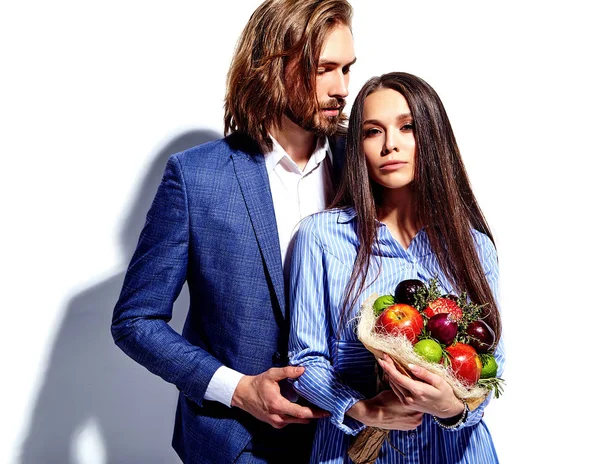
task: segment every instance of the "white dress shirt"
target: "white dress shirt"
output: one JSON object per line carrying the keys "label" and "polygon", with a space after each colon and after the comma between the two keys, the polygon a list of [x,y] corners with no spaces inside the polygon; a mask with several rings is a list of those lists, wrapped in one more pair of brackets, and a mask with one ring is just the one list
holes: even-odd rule
{"label": "white dress shirt", "polygon": [[[332,155],[327,137],[319,139],[315,149],[302,171],[275,139],[271,137],[273,144],[273,149],[264,155],[272,197],[277,226],[284,273],[284,280],[287,286],[289,271],[289,266],[295,237],[299,222],[304,218],[309,215],[323,210],[332,198],[333,190],[331,179],[331,169]],[[222,365],[214,374],[205,393],[205,399],[220,402],[230,407],[233,394],[243,374]]]}

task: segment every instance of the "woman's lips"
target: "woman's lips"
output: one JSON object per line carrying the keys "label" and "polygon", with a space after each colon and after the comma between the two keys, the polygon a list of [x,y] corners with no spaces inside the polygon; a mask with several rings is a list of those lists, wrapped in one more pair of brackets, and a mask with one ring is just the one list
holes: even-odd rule
{"label": "woman's lips", "polygon": [[401,168],[407,165],[408,163],[404,161],[389,161],[391,162],[387,162],[380,166],[380,170],[387,171],[393,171]]}

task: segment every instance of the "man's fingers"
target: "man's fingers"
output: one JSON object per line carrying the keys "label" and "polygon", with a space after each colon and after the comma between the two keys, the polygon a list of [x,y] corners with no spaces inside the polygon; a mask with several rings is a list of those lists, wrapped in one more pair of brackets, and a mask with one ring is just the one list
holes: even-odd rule
{"label": "man's fingers", "polygon": [[315,406],[308,406],[311,411],[313,415],[313,417],[317,419],[329,417],[331,416],[331,412],[322,409]]}
{"label": "man's fingers", "polygon": [[283,368],[273,368],[269,369],[266,373],[271,380],[278,381],[283,380],[289,378],[293,379],[298,377],[304,373],[304,367],[288,366]]}
{"label": "man's fingers", "polygon": [[292,423],[301,424],[308,424],[312,421],[309,419],[305,419],[292,416],[283,415],[285,416],[281,416],[282,420],[287,424],[294,424]]}
{"label": "man's fingers", "polygon": [[[290,418],[293,418],[293,423],[305,423],[303,422],[330,416],[330,413],[314,406],[303,406],[290,401],[282,396],[279,388],[275,389],[272,388],[268,390],[268,397],[268,408],[272,415]],[[287,366],[283,368],[272,368],[264,373],[264,378],[271,382],[278,382],[285,379],[296,378],[304,373],[304,367]],[[272,422],[273,426],[281,425]]]}
{"label": "man's fingers", "polygon": [[309,424],[311,420],[298,418],[290,416],[275,414],[269,417],[268,423],[275,428],[281,429],[287,425],[292,424]]}
{"label": "man's fingers", "polygon": [[284,399],[279,403],[275,412],[280,415],[285,416],[308,420],[317,419],[330,416],[329,412],[320,409],[315,407],[301,406]]}

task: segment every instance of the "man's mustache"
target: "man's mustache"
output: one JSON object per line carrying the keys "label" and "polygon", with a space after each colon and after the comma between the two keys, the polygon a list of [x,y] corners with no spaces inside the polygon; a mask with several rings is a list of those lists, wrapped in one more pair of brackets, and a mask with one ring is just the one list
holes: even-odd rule
{"label": "man's mustache", "polygon": [[335,109],[339,109],[341,110],[345,107],[346,103],[345,99],[341,98],[332,98],[326,102],[322,102],[320,105],[320,109],[322,110]]}

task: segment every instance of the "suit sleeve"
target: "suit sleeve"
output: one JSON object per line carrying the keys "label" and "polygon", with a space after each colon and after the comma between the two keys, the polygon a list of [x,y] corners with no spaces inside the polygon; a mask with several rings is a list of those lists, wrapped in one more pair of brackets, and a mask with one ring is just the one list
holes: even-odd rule
{"label": "suit sleeve", "polygon": [[189,212],[184,180],[178,159],[174,154],[168,161],[163,178],[149,212],[136,249],[126,274],[122,290],[114,311],[111,330],[115,342],[128,356],[165,380],[176,385],[185,395],[196,403],[201,404],[208,384],[214,373],[222,364],[200,347],[194,346],[169,326],[174,302],[178,296],[186,279],[188,262],[189,228]]}
{"label": "suit sleeve", "polygon": [[313,219],[309,217],[300,225],[293,251],[290,276],[290,306],[291,310],[289,348],[290,365],[304,366],[305,372],[292,383],[297,392],[312,403],[323,409],[331,412],[331,422],[347,434],[356,434],[364,428],[363,424],[345,415],[347,410],[360,400],[364,399],[363,395],[341,382],[332,365],[328,341],[332,336],[331,324],[328,318],[329,312],[326,305],[327,295],[327,281],[323,264],[323,250],[312,230]]}

